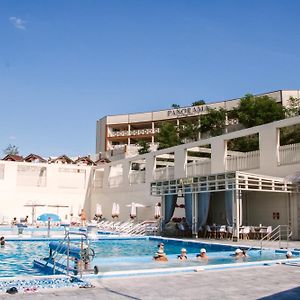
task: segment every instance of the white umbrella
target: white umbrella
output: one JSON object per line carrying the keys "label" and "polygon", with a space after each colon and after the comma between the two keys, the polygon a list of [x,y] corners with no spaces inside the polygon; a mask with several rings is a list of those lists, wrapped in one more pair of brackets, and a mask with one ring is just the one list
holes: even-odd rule
{"label": "white umbrella", "polygon": [[82,212],[82,208],[81,204],[79,204],[78,209],[78,216],[81,216]]}
{"label": "white umbrella", "polygon": [[71,206],[70,209],[70,216],[73,216],[73,206]]}
{"label": "white umbrella", "polygon": [[135,203],[133,202],[131,205],[130,216],[131,218],[135,218],[137,214],[137,207]]}
{"label": "white umbrella", "polygon": [[116,204],[117,203],[113,202],[112,209],[112,216],[113,218],[116,217]]}
{"label": "white umbrella", "polygon": [[96,206],[96,215],[97,217],[101,217],[102,215],[102,205],[97,203]]}
{"label": "white umbrella", "polygon": [[116,204],[115,215],[117,217],[119,217],[120,211],[120,209],[119,204]]}

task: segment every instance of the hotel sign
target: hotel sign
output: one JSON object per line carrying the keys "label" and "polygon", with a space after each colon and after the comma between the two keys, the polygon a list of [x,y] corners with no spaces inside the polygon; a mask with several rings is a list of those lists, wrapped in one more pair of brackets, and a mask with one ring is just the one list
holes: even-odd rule
{"label": "hotel sign", "polygon": [[200,106],[196,106],[180,108],[169,110],[167,112],[168,117],[184,117],[189,116],[198,115],[202,113],[206,110],[206,105],[202,105]]}

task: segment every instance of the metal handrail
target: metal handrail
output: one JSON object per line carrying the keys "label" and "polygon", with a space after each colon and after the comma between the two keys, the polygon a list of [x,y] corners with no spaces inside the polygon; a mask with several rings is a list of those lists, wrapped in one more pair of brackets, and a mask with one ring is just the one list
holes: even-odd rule
{"label": "metal handrail", "polygon": [[286,240],[287,244],[286,248],[288,248],[289,240],[292,235],[292,231],[290,226],[288,225],[279,225],[260,240],[260,247],[262,251],[263,246],[263,242],[266,242],[279,241],[279,248],[281,248],[281,245],[282,239],[283,241],[286,236]]}
{"label": "metal handrail", "polygon": [[267,233],[263,238],[259,240],[259,244],[256,246],[251,246],[247,251],[259,248],[260,251],[264,250],[263,249],[263,244],[269,242],[274,242],[278,241],[279,243],[279,248],[283,248],[281,246],[283,240],[286,240],[286,248],[288,248],[289,242],[292,235],[292,233],[291,226],[287,225],[278,225],[278,226],[274,228],[271,232]]}
{"label": "metal handrail", "polygon": [[[62,261],[61,260],[64,256],[65,255],[68,257],[64,258],[63,262],[67,261],[66,270],[67,274],[69,277],[70,265],[70,235],[77,235],[81,236],[80,246],[82,252],[83,248],[83,238],[85,238],[87,247],[87,253],[90,253],[90,247],[87,233],[83,232],[71,231],[67,231],[64,238],[53,251],[54,252],[52,256],[47,259],[46,266],[47,266],[49,262],[53,262],[53,272],[55,275],[55,269],[60,268],[60,269],[62,268],[56,266],[57,263]],[[59,253],[58,250],[63,244],[67,243],[67,247],[65,252],[63,253]],[[79,273],[80,273],[80,277],[82,277],[82,264],[80,264],[80,268]]]}

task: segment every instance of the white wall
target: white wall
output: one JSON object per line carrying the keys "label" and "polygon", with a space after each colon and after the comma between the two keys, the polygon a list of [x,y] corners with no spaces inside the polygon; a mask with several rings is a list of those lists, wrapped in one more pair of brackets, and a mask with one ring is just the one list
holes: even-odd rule
{"label": "white wall", "polygon": [[[66,205],[70,208],[59,208],[58,212],[62,219],[65,219],[65,214],[69,215],[72,205],[74,214],[77,214],[79,206],[88,208],[88,204],[86,200],[90,184],[91,167],[85,166],[68,165],[60,164],[38,164],[0,161],[0,164],[5,164],[4,178],[0,180],[0,222],[4,220],[10,220],[14,217],[20,218],[28,215],[31,217],[31,207],[24,207],[25,204],[34,202],[47,206],[36,208],[38,215],[45,212],[50,212],[57,213],[57,208],[46,207],[49,205]],[[38,186],[39,179],[38,177],[25,180],[18,179],[18,173],[17,171],[19,166],[32,167],[42,167],[46,168],[46,180],[44,186]],[[67,172],[60,172],[63,170]]]}

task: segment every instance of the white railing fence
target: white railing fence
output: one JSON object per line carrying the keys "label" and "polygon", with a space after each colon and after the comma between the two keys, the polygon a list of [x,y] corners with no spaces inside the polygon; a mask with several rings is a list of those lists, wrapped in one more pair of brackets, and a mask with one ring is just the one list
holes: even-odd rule
{"label": "white railing fence", "polygon": [[123,181],[123,175],[116,175],[118,176],[113,176],[108,178],[108,186],[111,187],[117,187],[121,185]]}
{"label": "white railing fence", "polygon": [[284,165],[296,163],[300,162],[300,143],[294,143],[296,144],[292,144],[281,146],[279,148],[279,165]]}
{"label": "white railing fence", "polygon": [[159,128],[151,129],[153,128],[147,128],[145,129],[136,129],[128,131],[129,130],[117,131],[113,131],[109,133],[109,137],[113,137],[128,136],[134,136],[143,135],[154,134],[159,132]]}
{"label": "white railing fence", "polygon": [[129,174],[129,183],[132,184],[136,184],[145,183],[145,171],[131,171]]}
{"label": "white railing fence", "polygon": [[260,167],[260,152],[261,151],[258,150],[254,151],[242,153],[240,154],[242,155],[234,156],[228,156],[226,159],[226,170],[229,171],[234,171],[245,170],[256,169]]}
{"label": "white railing fence", "polygon": [[185,167],[186,171],[186,176],[189,177],[198,176],[209,175],[211,172],[211,160],[209,159],[201,161],[194,161],[190,163],[187,163]]}
{"label": "white railing fence", "polygon": [[154,180],[170,180],[174,179],[174,166],[165,166],[167,167],[158,168],[154,170]]}

